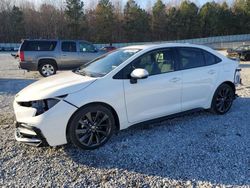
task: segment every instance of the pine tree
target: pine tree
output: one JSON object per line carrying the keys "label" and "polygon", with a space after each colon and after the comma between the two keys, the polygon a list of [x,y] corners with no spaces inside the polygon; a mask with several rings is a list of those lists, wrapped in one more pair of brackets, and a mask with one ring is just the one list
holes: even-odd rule
{"label": "pine tree", "polygon": [[152,9],[152,34],[153,40],[158,40],[158,41],[167,39],[166,38],[166,32],[167,34],[166,27],[166,8],[162,1],[161,0],[157,0],[157,1],[154,5]]}
{"label": "pine tree", "polygon": [[23,13],[17,6],[13,6],[12,10],[11,11],[10,17],[11,27],[11,34],[10,32],[12,42],[19,41],[23,38],[25,33],[24,22]]}
{"label": "pine tree", "polygon": [[134,0],[128,0],[128,1],[125,6],[124,11],[124,24],[123,28],[124,28],[125,37],[126,41],[134,42],[139,41],[149,41],[150,39],[150,17],[148,13],[144,10],[139,7]]}
{"label": "pine tree", "polygon": [[96,42],[108,43],[112,43],[113,41],[113,37],[114,23],[114,8],[110,1],[108,0],[100,0],[97,5],[97,6],[95,10],[95,16],[96,20],[95,25],[96,33],[95,31],[96,37]]}
{"label": "pine tree", "polygon": [[82,1],[80,0],[66,0],[66,8],[65,13],[67,17],[67,20],[70,33],[69,32],[70,36],[68,37],[73,38],[79,38],[81,34],[80,33],[81,29],[80,27],[83,20],[84,12],[83,14],[83,9],[84,5]]}
{"label": "pine tree", "polygon": [[198,37],[199,33],[199,27],[200,25],[198,17],[198,12],[199,8],[193,3],[188,1],[183,1],[180,6],[179,9],[179,14],[178,21],[179,25],[178,30],[179,37],[183,39],[192,38]]}

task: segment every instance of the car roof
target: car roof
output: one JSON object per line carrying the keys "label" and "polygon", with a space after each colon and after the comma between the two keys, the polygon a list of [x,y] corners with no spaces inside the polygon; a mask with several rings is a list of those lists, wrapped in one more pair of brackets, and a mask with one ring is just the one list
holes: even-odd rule
{"label": "car roof", "polygon": [[24,41],[36,41],[34,42],[39,41],[37,42],[44,41],[59,41],[66,42],[64,41],[69,42],[67,41],[72,42],[70,41],[75,42],[83,42],[87,43],[92,44],[91,42],[84,40],[77,40],[67,39],[69,40],[65,39],[24,39]]}
{"label": "car roof", "polygon": [[121,49],[139,49],[143,50],[152,49],[162,48],[173,47],[190,47],[206,49],[210,49],[212,48],[203,45],[199,45],[187,43],[159,43],[155,44],[150,44],[140,45],[136,45],[124,47]]}

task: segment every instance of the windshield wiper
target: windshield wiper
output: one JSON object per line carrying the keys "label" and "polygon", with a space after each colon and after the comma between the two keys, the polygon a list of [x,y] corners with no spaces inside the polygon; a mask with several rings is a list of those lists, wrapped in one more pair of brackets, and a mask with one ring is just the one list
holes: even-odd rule
{"label": "windshield wiper", "polygon": [[78,69],[78,70],[73,71],[74,73],[84,76],[88,75],[86,73],[86,72]]}
{"label": "windshield wiper", "polygon": [[87,72],[83,70],[76,70],[75,73],[83,76],[96,77],[101,77],[105,75],[98,73],[93,73]]}

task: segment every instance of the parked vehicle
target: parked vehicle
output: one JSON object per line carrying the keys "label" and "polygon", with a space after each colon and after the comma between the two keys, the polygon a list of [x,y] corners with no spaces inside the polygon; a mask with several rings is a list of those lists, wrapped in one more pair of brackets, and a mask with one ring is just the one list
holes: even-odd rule
{"label": "parked vehicle", "polygon": [[20,47],[19,54],[19,67],[26,70],[31,71],[39,71],[42,76],[46,77],[55,74],[57,70],[70,70],[78,67],[92,60],[107,52],[104,51],[98,51],[93,44],[86,41],[64,40],[24,40]]}
{"label": "parked vehicle", "polygon": [[110,52],[116,50],[117,48],[113,46],[104,46],[106,47],[102,47],[100,50],[106,51]]}
{"label": "parked vehicle", "polygon": [[234,49],[229,49],[227,50],[228,56],[228,57],[233,58],[239,58],[241,60],[246,61],[250,61],[250,45],[243,45],[241,46],[240,46]]}
{"label": "parked vehicle", "polygon": [[146,45],[125,47],[104,55],[81,67],[76,70],[67,72],[37,81],[25,88],[16,95],[14,102],[14,108],[16,119],[16,140],[37,146],[45,145],[56,146],[70,142],[83,149],[94,149],[106,143],[115,131],[124,129],[134,124],[157,119],[174,114],[178,114],[197,109],[209,109],[216,114],[224,114],[229,111],[235,98],[235,88],[240,82],[240,71],[238,62],[230,59],[207,47],[203,46],[187,44],[162,44],[160,45]]}
{"label": "parked vehicle", "polygon": [[3,47],[3,51],[14,51],[14,47]]}

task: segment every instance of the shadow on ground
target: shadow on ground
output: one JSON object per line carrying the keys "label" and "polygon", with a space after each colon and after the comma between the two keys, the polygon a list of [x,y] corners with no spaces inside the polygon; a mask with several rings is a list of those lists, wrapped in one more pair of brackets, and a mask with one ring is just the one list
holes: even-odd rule
{"label": "shadow on ground", "polygon": [[152,125],[148,125],[134,126],[120,132],[116,135],[104,146],[98,149],[91,151],[83,151],[69,146],[65,146],[65,151],[76,163],[96,168],[107,169],[115,168],[149,175],[156,175],[161,177],[182,180],[205,181],[228,185],[250,185],[250,136],[249,138],[250,128],[249,124],[250,116],[250,98],[238,98],[235,102],[232,109],[228,114],[221,116],[214,115],[207,112],[200,112],[168,120]]}
{"label": "shadow on ground", "polygon": [[32,83],[37,80],[31,79],[14,79],[4,78],[0,78],[0,94],[8,94],[13,95],[17,93],[22,89],[28,85]]}

